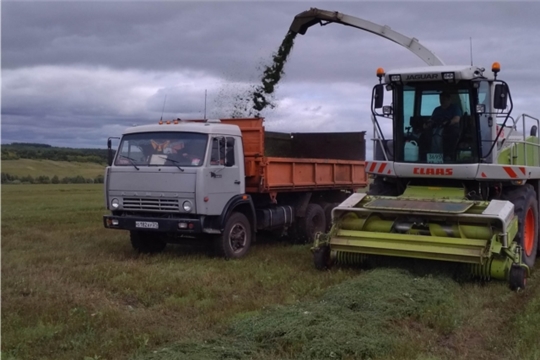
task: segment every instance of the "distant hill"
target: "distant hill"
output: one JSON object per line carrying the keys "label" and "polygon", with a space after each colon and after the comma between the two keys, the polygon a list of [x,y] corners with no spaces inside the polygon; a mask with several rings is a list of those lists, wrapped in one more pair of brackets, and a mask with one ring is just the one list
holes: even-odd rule
{"label": "distant hill", "polygon": [[32,183],[89,183],[102,182],[104,171],[107,161],[107,149],[81,149],[62,147],[54,147],[48,144],[30,143],[14,143],[1,146],[1,184]]}
{"label": "distant hill", "polygon": [[94,149],[90,148],[86,149],[78,148],[56,147],[47,144],[31,143],[12,143],[1,146],[1,158],[2,162],[6,160],[31,159],[38,160],[66,161],[67,162],[92,163],[103,165],[107,164],[107,149]]}
{"label": "distant hill", "polygon": [[35,177],[40,175],[52,177],[56,175],[60,178],[77,176],[79,175],[85,178],[95,178],[100,175],[104,175],[105,168],[105,164],[73,162],[48,160],[30,159],[21,159],[17,160],[3,160],[1,166],[1,172],[20,177],[31,176]]}

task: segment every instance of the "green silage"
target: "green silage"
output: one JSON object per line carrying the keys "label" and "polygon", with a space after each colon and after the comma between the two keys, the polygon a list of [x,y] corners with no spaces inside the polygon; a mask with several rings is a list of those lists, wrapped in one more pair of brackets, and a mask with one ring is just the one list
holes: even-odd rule
{"label": "green silage", "polygon": [[380,268],[370,271],[329,289],[320,299],[266,309],[257,314],[238,317],[230,325],[221,338],[198,344],[182,344],[160,351],[144,359],[179,359],[183,356],[192,359],[352,359],[380,358],[391,352],[400,339],[404,324],[410,321],[445,330],[452,308],[457,305],[454,295],[459,285],[447,277],[419,277],[402,270]]}
{"label": "green silage", "polygon": [[267,107],[273,108],[274,104],[269,99],[274,92],[276,87],[284,73],[283,69],[291,50],[292,50],[296,33],[289,30],[277,51],[272,58],[272,64],[265,67],[264,72],[263,70],[262,84],[255,88],[252,94],[253,108],[256,112],[259,117],[259,113]]}

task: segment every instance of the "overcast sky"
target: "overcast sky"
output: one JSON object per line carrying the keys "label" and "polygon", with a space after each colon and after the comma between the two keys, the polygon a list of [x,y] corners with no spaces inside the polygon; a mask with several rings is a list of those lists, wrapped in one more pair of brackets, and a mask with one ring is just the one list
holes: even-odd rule
{"label": "overcast sky", "polygon": [[[36,142],[69,147],[104,147],[108,136],[119,136],[127,126],[156,123],[164,112],[163,118],[200,118],[204,117],[206,92],[206,115],[211,118],[230,117],[235,107],[245,104],[239,99],[260,82],[264,66],[270,64],[295,15],[312,7],[341,12],[384,25],[420,41],[448,64],[470,64],[470,40],[472,36],[474,64],[490,69],[492,62],[500,61],[502,70],[499,76],[511,85],[515,115],[523,113],[540,116],[540,69],[536,67],[540,58],[540,2],[452,2],[398,2],[224,1],[205,2],[171,1],[158,2],[126,1],[2,1],[1,5],[2,111],[1,127],[3,144],[14,142]],[[275,93],[276,108],[263,111],[267,129],[275,131],[366,131],[370,139],[372,131],[369,106],[372,86],[378,82],[374,72],[379,66],[387,70],[398,67],[423,66],[423,62],[408,50],[373,34],[337,24],[314,26],[303,36],[299,35],[284,70],[285,74]]]}

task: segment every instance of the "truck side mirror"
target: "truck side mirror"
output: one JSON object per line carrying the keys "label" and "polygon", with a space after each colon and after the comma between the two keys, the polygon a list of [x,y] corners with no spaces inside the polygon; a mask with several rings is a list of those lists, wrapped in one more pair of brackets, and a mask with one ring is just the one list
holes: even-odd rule
{"label": "truck side mirror", "polygon": [[110,138],[107,141],[108,156],[108,160],[107,162],[110,167],[112,164],[112,142]]}
{"label": "truck side mirror", "polygon": [[112,139],[121,139],[117,137],[109,137],[107,141],[107,148],[108,152],[107,155],[107,162],[109,166],[111,166],[113,161],[113,157],[114,155],[112,149]]}
{"label": "truck side mirror", "polygon": [[495,86],[494,95],[494,108],[503,110],[506,109],[507,105],[508,93],[508,87],[504,84],[498,84]]}
{"label": "truck side mirror", "polygon": [[374,87],[373,95],[374,107],[375,109],[379,109],[383,107],[384,97],[384,89],[383,84],[379,84]]}

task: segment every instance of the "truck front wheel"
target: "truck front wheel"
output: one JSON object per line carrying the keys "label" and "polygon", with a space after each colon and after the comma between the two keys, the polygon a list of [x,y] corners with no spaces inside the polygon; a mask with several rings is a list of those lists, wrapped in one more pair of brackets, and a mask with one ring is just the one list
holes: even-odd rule
{"label": "truck front wheel", "polygon": [[248,219],[244,214],[237,212],[231,214],[226,223],[223,233],[215,238],[215,246],[217,255],[229,259],[233,259],[243,257],[248,251],[250,247],[252,235],[251,226]]}
{"label": "truck front wheel", "polygon": [[161,238],[160,234],[150,232],[136,231],[130,231],[130,238],[132,246],[138,252],[147,254],[156,253],[163,251],[166,246],[166,242]]}

